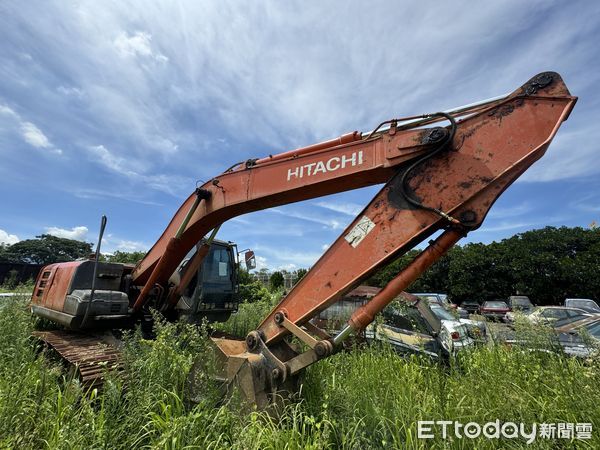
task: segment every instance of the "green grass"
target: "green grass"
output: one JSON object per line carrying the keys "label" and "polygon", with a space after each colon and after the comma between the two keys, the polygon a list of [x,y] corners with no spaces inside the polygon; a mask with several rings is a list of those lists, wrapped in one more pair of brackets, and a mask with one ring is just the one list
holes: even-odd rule
{"label": "green grass", "polygon": [[34,287],[33,281],[32,283],[22,284],[15,287],[12,287],[7,284],[3,285],[0,285],[0,293],[15,293],[23,297],[30,297],[33,290],[33,285]]}
{"label": "green grass", "polygon": [[[189,407],[185,392],[186,375],[197,355],[208,358],[205,330],[179,324],[158,324],[156,341],[145,341],[136,333],[126,336],[125,354],[126,368],[124,379],[109,379],[102,393],[85,393],[77,382],[64,374],[58,362],[47,353],[39,352],[30,334],[34,325],[22,299],[10,299],[0,309],[0,448],[167,448],[236,449],[353,448],[521,448],[525,442],[514,440],[417,440],[416,420],[455,420],[483,423],[494,420],[521,422],[589,422],[600,428],[600,363],[596,360],[583,362],[544,352],[527,352],[498,346],[484,347],[460,357],[447,366],[420,357],[400,358],[386,345],[339,354],[313,365],[306,371],[298,401],[289,405],[278,419],[261,412],[244,413],[236,401],[221,403],[208,377],[204,378],[206,395],[200,404]],[[230,331],[246,331],[257,324],[274,299],[263,304],[242,306],[239,314],[222,327]],[[600,429],[594,429],[592,441],[538,440],[528,448],[570,448],[574,445],[600,449]]]}

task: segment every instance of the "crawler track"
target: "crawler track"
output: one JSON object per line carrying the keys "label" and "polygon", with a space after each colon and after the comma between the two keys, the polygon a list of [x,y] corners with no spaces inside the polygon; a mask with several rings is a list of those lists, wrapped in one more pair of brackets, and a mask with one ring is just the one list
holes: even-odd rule
{"label": "crawler track", "polygon": [[33,335],[55,350],[70,366],[74,368],[78,377],[86,389],[101,388],[107,371],[120,371],[122,367],[121,355],[116,346],[111,344],[105,337],[96,335],[86,335],[64,330],[53,330],[51,331],[35,331]]}

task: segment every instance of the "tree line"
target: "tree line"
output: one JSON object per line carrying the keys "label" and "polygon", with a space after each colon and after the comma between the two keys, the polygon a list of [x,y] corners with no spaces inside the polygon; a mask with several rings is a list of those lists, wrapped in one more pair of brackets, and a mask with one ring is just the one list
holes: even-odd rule
{"label": "tree line", "polygon": [[[89,257],[92,252],[93,244],[86,242],[58,237],[46,234],[42,234],[33,239],[23,240],[11,245],[6,245],[0,244],[0,262],[35,264],[47,265],[52,263],[72,261],[83,258]],[[111,254],[103,254],[100,259],[103,261],[135,264],[144,257],[145,252],[137,251],[132,252],[116,251]]]}
{"label": "tree line", "polygon": [[[559,305],[567,298],[585,298],[600,299],[600,228],[585,229],[580,227],[547,227],[542,229],[524,232],[498,242],[488,244],[474,243],[454,247],[410,287],[410,292],[437,292],[446,293],[457,303],[467,299],[481,301],[506,298],[511,295],[528,295],[536,305]],[[379,272],[369,280],[370,284],[382,287],[413,259],[419,251],[411,251]]]}

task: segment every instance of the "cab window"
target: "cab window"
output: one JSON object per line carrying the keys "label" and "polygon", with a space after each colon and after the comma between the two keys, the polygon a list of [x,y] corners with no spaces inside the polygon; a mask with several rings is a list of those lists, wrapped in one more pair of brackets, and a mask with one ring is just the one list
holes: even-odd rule
{"label": "cab window", "polygon": [[231,277],[231,255],[228,249],[213,246],[210,250],[203,268],[204,270],[204,279],[214,281],[228,281]]}

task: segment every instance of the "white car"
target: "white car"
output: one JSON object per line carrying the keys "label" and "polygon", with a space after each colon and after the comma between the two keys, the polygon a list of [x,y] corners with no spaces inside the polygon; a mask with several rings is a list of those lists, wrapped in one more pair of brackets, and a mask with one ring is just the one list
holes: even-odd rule
{"label": "white car", "polygon": [[430,309],[441,322],[441,327],[439,333],[439,335],[442,345],[450,353],[454,353],[454,352],[464,348],[473,346],[475,343],[469,331],[469,325],[466,323],[475,322],[467,319],[458,319],[443,307],[435,304],[429,304]]}
{"label": "white car", "polygon": [[398,309],[388,307],[383,314],[384,322],[379,324],[368,327],[365,334],[366,340],[384,340],[390,342],[398,351],[425,354],[437,357],[441,355],[452,355],[461,350],[473,346],[475,342],[470,336],[467,327],[439,304],[429,305],[425,302],[417,301],[415,304]]}

